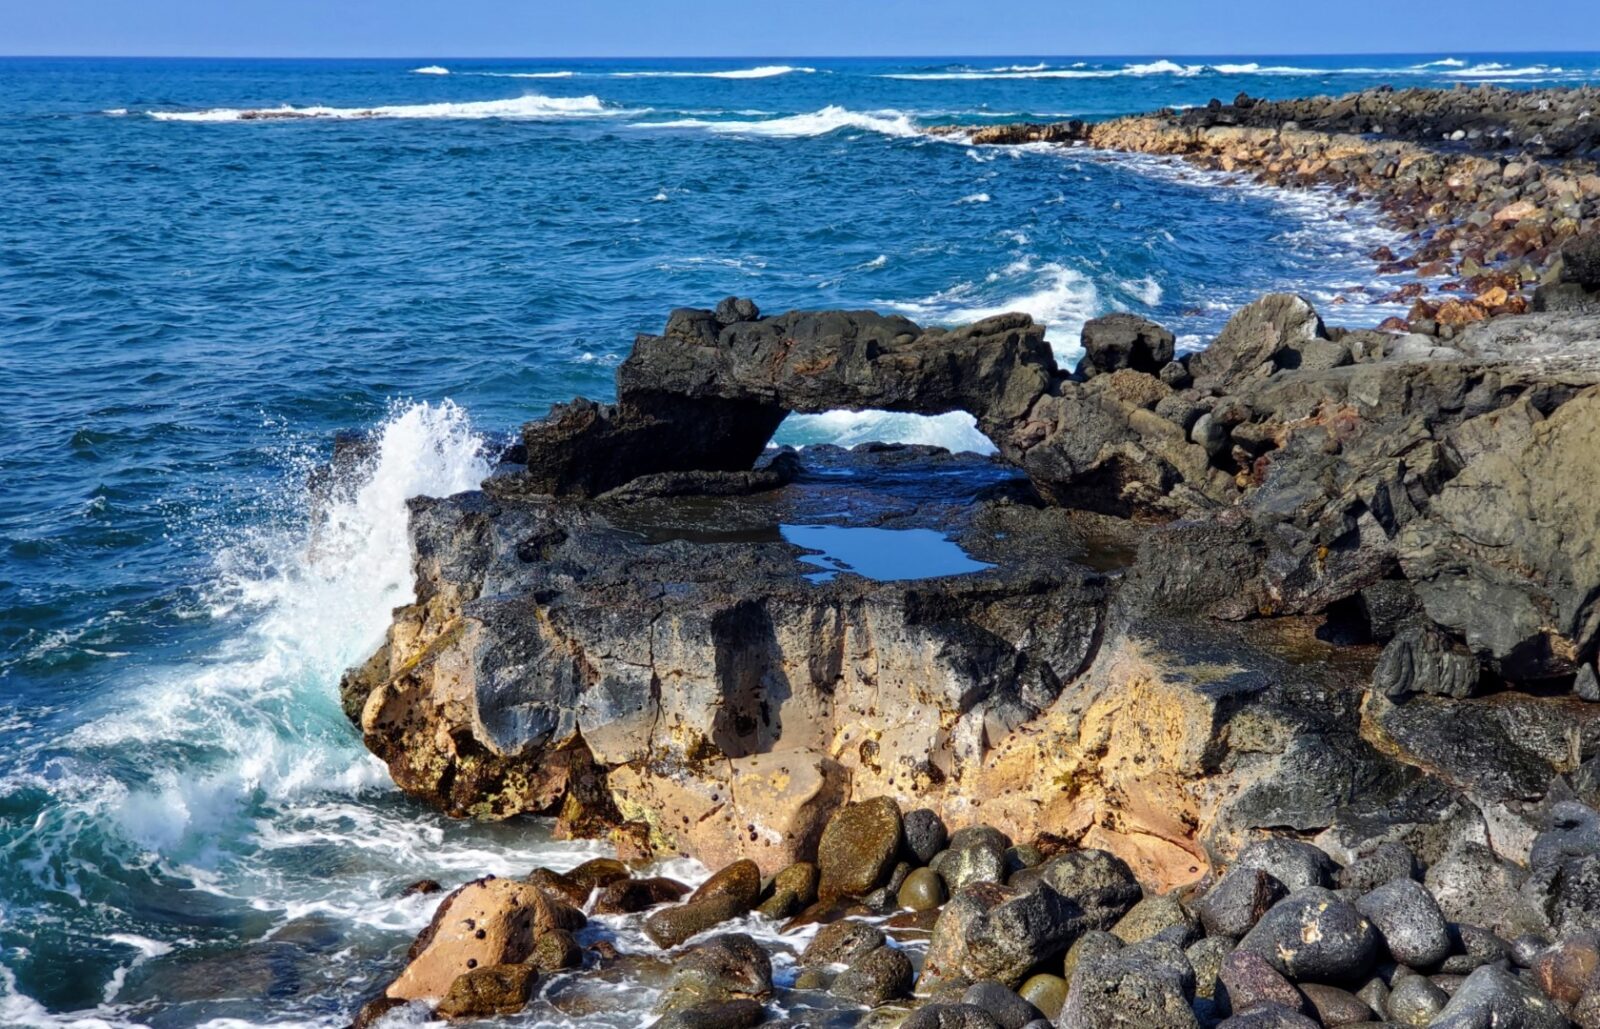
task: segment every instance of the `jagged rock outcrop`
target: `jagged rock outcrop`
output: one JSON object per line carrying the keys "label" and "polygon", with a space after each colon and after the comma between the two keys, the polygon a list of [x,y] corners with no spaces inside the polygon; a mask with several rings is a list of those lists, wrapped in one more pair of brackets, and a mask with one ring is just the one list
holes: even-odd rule
{"label": "jagged rock outcrop", "polygon": [[[1093,375],[1060,373],[1032,320],[1009,315],[950,332],[860,312],[759,317],[749,302],[675,312],[665,334],[643,337],[620,373],[617,405],[574,404],[529,427],[482,492],[412,503],[418,599],[399,611],[384,647],[345,680],[345,706],[402,788],[455,814],[558,813],[565,833],[615,832],[633,848],[695,855],[715,865],[750,858],[767,874],[814,855],[828,816],[854,798],[889,796],[958,828],[981,820],[1022,840],[1043,836],[1114,852],[1163,889],[1195,881],[1259,830],[1291,828],[1345,854],[1396,840],[1433,859],[1465,840],[1527,851],[1539,829],[1542,784],[1595,753],[1599,724],[1583,701],[1503,692],[1581,679],[1596,653],[1595,482],[1587,471],[1600,438],[1600,320],[1543,315],[1488,321],[1449,340],[1329,329],[1303,298],[1277,294],[1241,310],[1206,352],[1170,360],[1160,328],[1123,320],[1091,327]],[[762,452],[785,412],[839,407],[971,412],[1000,451],[992,460],[906,446]],[[873,577],[805,546],[798,530],[871,531],[864,559],[900,553],[902,568]],[[953,552],[963,575],[940,571]]]}

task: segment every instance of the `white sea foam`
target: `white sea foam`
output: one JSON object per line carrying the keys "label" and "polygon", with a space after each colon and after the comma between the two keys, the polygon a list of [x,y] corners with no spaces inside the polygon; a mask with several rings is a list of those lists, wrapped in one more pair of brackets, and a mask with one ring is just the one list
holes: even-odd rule
{"label": "white sea foam", "polygon": [[989,203],[992,199],[989,193],[984,192],[980,192],[965,196],[958,200],[956,204],[976,204]]}
{"label": "white sea foam", "polygon": [[222,108],[199,111],[149,111],[148,115],[156,120],[186,122],[223,122],[307,119],[480,119],[492,118],[542,120],[603,117],[643,113],[609,105],[595,96],[557,97],[530,95],[511,99],[481,101],[343,108],[321,106],[297,107],[286,105],[274,108]]}
{"label": "white sea foam", "polygon": [[1515,79],[1565,74],[1565,68],[1541,64],[1519,67],[1510,66],[1496,62],[1487,62],[1468,67],[1447,71],[1442,74],[1463,78],[1476,78]]}
{"label": "white sea foam", "polygon": [[1118,67],[1088,67],[1080,63],[1070,67],[1054,67],[1042,64],[1003,66],[980,70],[958,68],[938,71],[885,73],[879,77],[913,81],[969,81],[1015,79],[1100,79],[1124,77],[1167,76],[1187,78],[1207,75],[1312,76],[1371,75],[1445,75],[1466,78],[1500,77],[1510,79],[1574,74],[1566,69],[1541,65],[1516,68],[1490,63],[1467,67],[1466,62],[1456,58],[1446,58],[1405,67],[1388,68],[1360,66],[1322,68],[1293,65],[1263,65],[1258,62],[1228,63],[1182,63],[1168,59],[1131,63]]}
{"label": "white sea foam", "polygon": [[689,119],[633,123],[633,127],[648,129],[700,129],[720,133],[788,138],[818,136],[845,129],[858,129],[895,137],[909,137],[922,135],[923,131],[912,118],[903,112],[892,109],[872,112],[857,112],[833,104],[816,112],[759,120],[723,120]]}
{"label": "white sea foam", "polygon": [[792,415],[784,422],[778,442],[831,442],[846,446],[867,442],[897,442],[939,446],[955,452],[968,451],[983,454],[994,453],[994,445],[977,428],[974,418],[965,412],[955,412],[934,416],[926,416],[880,411],[833,411],[814,415]]}
{"label": "white sea foam", "polygon": [[811,67],[780,65],[772,65],[733,70],[705,71],[652,70],[610,72],[608,76],[618,78],[703,78],[740,80],[745,79],[763,79],[798,73],[803,74],[814,74],[817,70]]}
{"label": "white sea foam", "polygon": [[[1047,338],[1060,361],[1071,363],[1082,354],[1079,338],[1083,324],[1098,313],[1102,304],[1095,284],[1081,272],[1057,262],[1036,263],[1032,257],[1024,257],[987,276],[982,285],[966,280],[935,294],[912,301],[877,301],[883,306],[894,308],[924,323],[952,325],[965,324],[1008,312],[1024,312],[1047,327]],[[999,294],[999,300],[984,299]]]}
{"label": "white sea foam", "polygon": [[1134,298],[1147,307],[1155,307],[1161,303],[1163,296],[1163,289],[1153,276],[1146,276],[1139,279],[1123,280],[1118,283],[1119,288],[1125,293]]}
{"label": "white sea foam", "polygon": [[485,77],[519,79],[562,79],[574,77],[577,73],[570,70],[556,70],[541,72],[469,72],[463,74]]}
{"label": "white sea foam", "polygon": [[450,74],[450,69],[437,65],[430,65],[412,69],[413,74],[442,76]]}

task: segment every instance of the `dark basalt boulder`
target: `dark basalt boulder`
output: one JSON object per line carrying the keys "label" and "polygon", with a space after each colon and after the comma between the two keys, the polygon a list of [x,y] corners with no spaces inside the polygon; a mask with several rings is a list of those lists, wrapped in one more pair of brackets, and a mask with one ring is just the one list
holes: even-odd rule
{"label": "dark basalt boulder", "polygon": [[1128,369],[1153,374],[1159,373],[1174,357],[1175,337],[1169,330],[1147,319],[1127,313],[1116,313],[1091,320],[1085,324],[1081,334],[1084,357],[1077,372],[1086,379],[1096,375]]}
{"label": "dark basalt boulder", "polygon": [[1257,954],[1290,979],[1338,983],[1358,981],[1376,959],[1380,938],[1372,923],[1358,911],[1333,893],[1315,886],[1297,891],[1273,907],[1241,941],[1238,949]]}

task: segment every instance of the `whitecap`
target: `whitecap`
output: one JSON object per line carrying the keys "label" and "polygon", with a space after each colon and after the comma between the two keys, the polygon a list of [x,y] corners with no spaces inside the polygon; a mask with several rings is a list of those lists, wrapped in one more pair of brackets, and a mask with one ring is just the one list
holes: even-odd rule
{"label": "whitecap", "polygon": [[[1025,312],[1047,328],[1046,336],[1061,363],[1072,364],[1082,354],[1079,338],[1083,325],[1100,311],[1100,298],[1094,283],[1077,270],[1057,262],[1036,263],[1032,257],[1023,257],[986,276],[983,290],[971,282],[961,282],[938,293],[913,301],[878,301],[920,321],[948,325],[962,325],[1009,312]],[[980,300],[979,293],[994,293],[1014,284],[1020,291],[999,301]]]}
{"label": "whitecap", "polygon": [[976,204],[989,203],[992,199],[989,193],[983,192],[966,195],[956,202],[958,204]]}
{"label": "whitecap", "polygon": [[611,106],[596,96],[556,97],[531,95],[501,100],[342,108],[321,106],[297,107],[286,105],[275,108],[222,108],[199,111],[150,111],[148,116],[161,121],[197,122],[219,122],[330,119],[479,119],[491,118],[544,120],[549,119],[603,117],[643,113]]}
{"label": "whitecap", "polygon": [[450,70],[445,67],[437,65],[430,65],[412,69],[411,73],[416,74],[442,76],[450,74]]}
{"label": "whitecap", "polygon": [[562,79],[574,77],[577,73],[570,70],[558,70],[543,72],[470,72],[466,74],[484,77],[519,79]]}
{"label": "whitecap", "polygon": [[817,70],[811,67],[780,65],[770,65],[743,69],[714,71],[686,71],[664,70],[625,71],[609,73],[612,78],[687,78],[738,79],[761,79],[793,74],[814,74]]}
{"label": "whitecap", "polygon": [[792,138],[818,136],[849,128],[874,132],[893,137],[907,137],[923,135],[922,129],[904,112],[891,109],[873,112],[857,112],[833,104],[818,111],[763,120],[730,120],[680,119],[667,121],[634,123],[632,127],[650,129],[701,129],[720,133]]}
{"label": "whitecap", "polygon": [[909,443],[942,447],[953,452],[994,453],[994,444],[979,431],[974,418],[966,412],[951,412],[933,417],[882,411],[838,411],[812,415],[791,415],[784,422],[778,437],[780,443],[830,442],[845,446],[868,442]]}

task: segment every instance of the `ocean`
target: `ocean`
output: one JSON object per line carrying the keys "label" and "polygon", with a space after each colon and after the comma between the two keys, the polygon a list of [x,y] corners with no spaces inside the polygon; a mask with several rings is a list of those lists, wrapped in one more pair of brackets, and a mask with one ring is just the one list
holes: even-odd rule
{"label": "ocean", "polygon": [[[1421,54],[1404,56],[542,61],[0,60],[0,695],[0,1024],[11,1026],[337,1026],[395,969],[438,897],[396,898],[406,882],[571,867],[603,848],[555,841],[539,821],[474,826],[436,816],[403,799],[338,710],[338,675],[370,652],[410,590],[404,499],[474,488],[497,441],[559,400],[613,395],[612,373],[637,332],[659,330],[670,308],[750,295],[764,308],[876,308],[943,325],[1019,309],[1046,323],[1058,356],[1070,365],[1084,320],[1116,310],[1152,316],[1198,347],[1243,303],[1275,288],[1305,291],[1334,323],[1368,327],[1401,310],[1380,300],[1397,286],[1366,255],[1399,240],[1372,212],[1321,193],[1264,189],[1158,160],[1036,148],[982,150],[926,133],[930,125],[1109,116],[1223,98],[1345,92],[1378,83],[1543,85],[1600,80],[1600,54]],[[789,420],[779,442],[908,440],[976,450],[988,446],[967,419],[842,412]],[[313,512],[305,481],[341,431],[370,431],[379,444],[357,491]],[[569,1016],[541,1000],[516,1025],[638,1025],[652,991],[621,982],[605,1016]]]}

